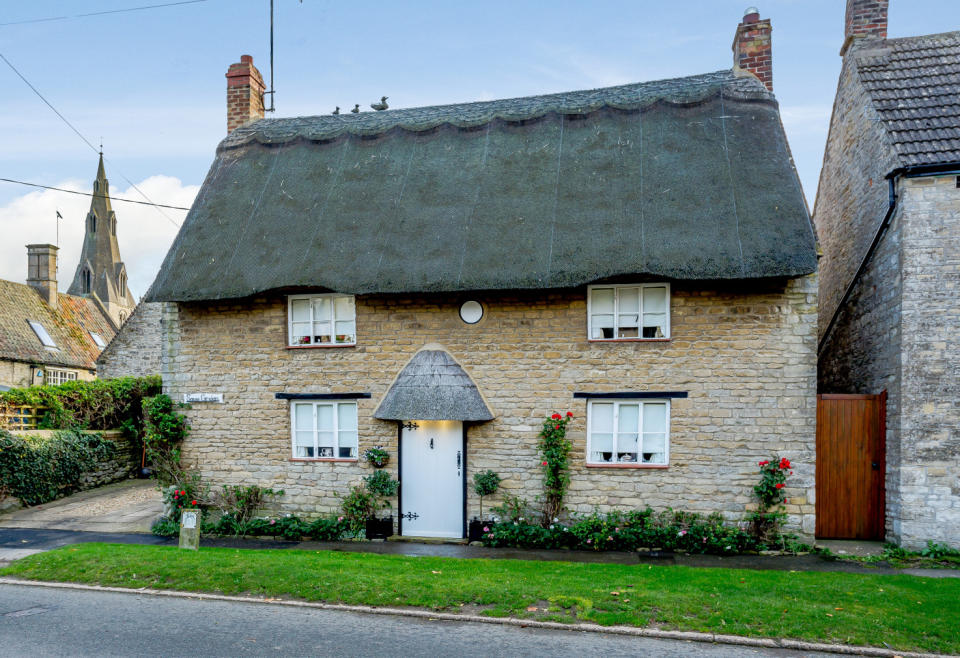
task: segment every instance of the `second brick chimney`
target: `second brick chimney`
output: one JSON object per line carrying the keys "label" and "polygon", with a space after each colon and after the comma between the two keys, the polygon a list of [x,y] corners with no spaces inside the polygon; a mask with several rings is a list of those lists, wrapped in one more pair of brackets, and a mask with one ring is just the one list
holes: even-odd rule
{"label": "second brick chimney", "polygon": [[845,20],[845,38],[840,52],[843,56],[855,41],[861,39],[886,39],[887,35],[889,0],[847,0]]}
{"label": "second brick chimney", "polygon": [[761,19],[757,8],[751,7],[746,10],[742,21],[737,28],[732,48],[734,55],[734,72],[745,71],[751,73],[761,80],[769,91],[773,91],[772,78],[772,42],[771,37],[772,27],[769,19]]}
{"label": "second brick chimney", "polygon": [[264,118],[264,97],[265,85],[258,69],[254,66],[252,55],[242,55],[239,63],[231,64],[226,74],[227,82],[227,128],[228,134],[238,127],[251,120]]}
{"label": "second brick chimney", "polygon": [[57,309],[58,303],[57,280],[57,257],[58,247],[51,244],[34,244],[27,245],[28,253],[28,271],[26,283],[34,289],[53,310]]}

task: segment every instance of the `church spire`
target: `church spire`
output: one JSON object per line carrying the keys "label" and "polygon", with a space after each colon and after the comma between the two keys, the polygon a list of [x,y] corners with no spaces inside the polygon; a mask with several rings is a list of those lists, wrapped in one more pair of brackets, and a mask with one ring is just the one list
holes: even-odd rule
{"label": "church spire", "polygon": [[105,171],[103,155],[100,151],[97,175],[93,183],[93,195],[85,223],[85,235],[81,255],[73,281],[68,291],[69,294],[93,298],[99,302],[103,310],[118,327],[133,311],[135,303],[127,285],[127,274],[119,253],[116,214],[112,209],[109,193],[109,184]]}

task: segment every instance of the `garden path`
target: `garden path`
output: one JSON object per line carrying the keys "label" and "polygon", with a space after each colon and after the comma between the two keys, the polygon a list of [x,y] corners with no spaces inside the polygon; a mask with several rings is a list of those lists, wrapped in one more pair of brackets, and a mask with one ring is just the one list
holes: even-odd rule
{"label": "garden path", "polygon": [[41,505],[21,509],[0,515],[0,527],[69,530],[91,532],[149,533],[151,524],[162,512],[162,500],[154,480],[127,480],[82,492]]}

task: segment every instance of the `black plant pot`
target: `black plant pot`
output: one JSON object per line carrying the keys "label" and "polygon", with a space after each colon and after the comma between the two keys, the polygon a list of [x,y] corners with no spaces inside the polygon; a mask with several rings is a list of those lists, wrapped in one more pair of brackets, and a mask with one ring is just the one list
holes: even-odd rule
{"label": "black plant pot", "polygon": [[367,539],[384,539],[393,535],[393,520],[392,515],[385,518],[370,517],[365,521],[365,533]]}
{"label": "black plant pot", "polygon": [[491,520],[480,520],[474,519],[469,522],[468,529],[468,542],[481,541],[484,534],[483,527],[491,528],[494,522]]}

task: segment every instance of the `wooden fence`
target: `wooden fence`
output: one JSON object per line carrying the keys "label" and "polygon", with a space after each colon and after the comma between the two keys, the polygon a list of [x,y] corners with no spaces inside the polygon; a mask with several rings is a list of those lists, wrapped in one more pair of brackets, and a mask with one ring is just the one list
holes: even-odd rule
{"label": "wooden fence", "polygon": [[40,406],[24,406],[0,405],[0,429],[6,429],[10,431],[27,430],[32,430],[37,429],[39,424],[48,408]]}

